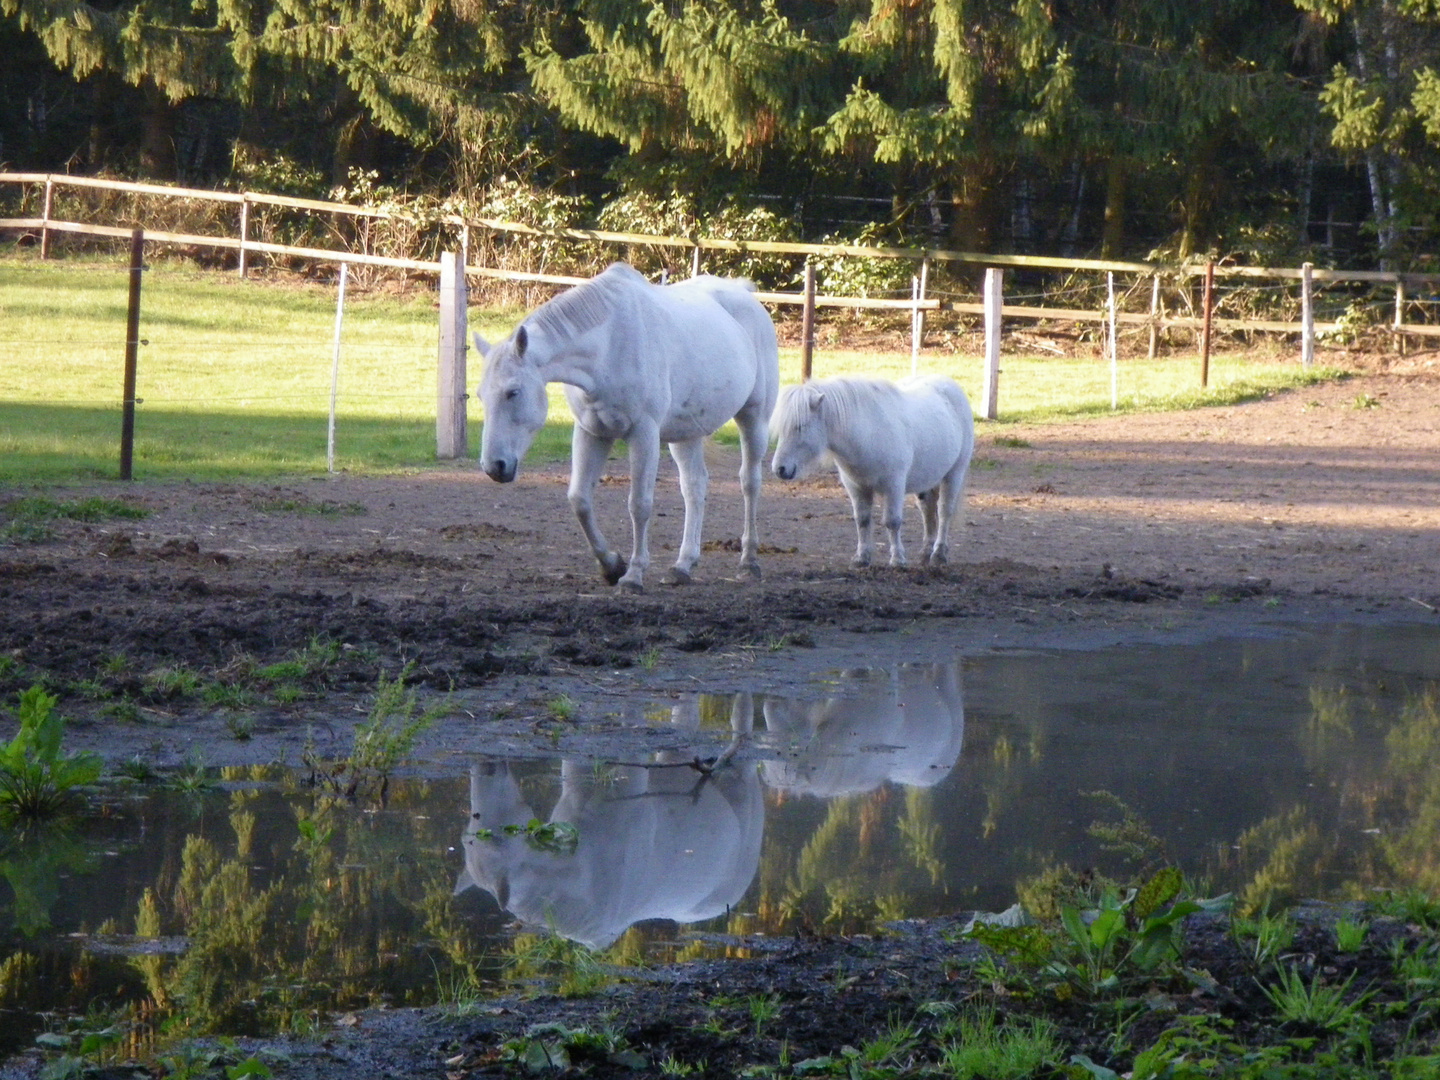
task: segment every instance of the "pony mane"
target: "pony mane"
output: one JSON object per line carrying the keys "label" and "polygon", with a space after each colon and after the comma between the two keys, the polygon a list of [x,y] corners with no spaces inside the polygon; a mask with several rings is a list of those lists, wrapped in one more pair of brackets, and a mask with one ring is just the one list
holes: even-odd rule
{"label": "pony mane", "polygon": [[616,262],[599,275],[556,296],[532,312],[529,318],[545,331],[557,337],[577,336],[601,324],[611,317],[620,306],[623,295],[637,284],[649,284],[644,278],[626,264]]}
{"label": "pony mane", "polygon": [[789,423],[794,423],[803,417],[801,401],[807,409],[814,395],[821,395],[820,415],[828,430],[852,430],[856,415],[864,415],[866,404],[884,395],[890,385],[877,380],[857,378],[838,378],[802,384],[785,396],[781,404],[781,419]]}

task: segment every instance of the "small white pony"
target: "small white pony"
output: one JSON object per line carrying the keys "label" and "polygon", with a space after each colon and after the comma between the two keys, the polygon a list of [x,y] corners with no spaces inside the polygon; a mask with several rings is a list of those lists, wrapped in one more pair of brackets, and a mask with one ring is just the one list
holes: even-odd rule
{"label": "small white pony", "polygon": [[[649,565],[648,530],[661,442],[667,443],[678,468],[685,511],[682,541],[668,582],[686,583],[699,559],[708,478],[703,439],[733,417],[741,433],[741,485],[745,508],[740,568],[759,578],[757,507],[770,416],[779,387],[778,354],[774,324],[746,281],[702,276],[666,286],[655,286],[630,266],[618,262],[594,278],[559,295],[532,311],[510,336],[492,346],[476,333],[475,344],[487,361],[479,390],[485,415],[479,464],[494,481],[511,482],[548,410],[547,383],[561,382],[575,418],[569,500],[607,581],[630,591],[643,591],[643,576]],[[611,549],[594,519],[593,492],[616,438],[628,441],[631,478],[629,504],[634,540],[630,561]]]}
{"label": "small white pony", "polygon": [[848,378],[814,381],[782,389],[772,422],[779,438],[771,467],[779,478],[791,481],[829,452],[852,503],[858,538],[854,565],[870,566],[874,550],[872,515],[874,497],[878,493],[885,502],[884,523],[890,534],[890,565],[907,564],[901,535],[904,495],[918,494],[924,522],[925,564],[947,563],[950,528],[963,499],[965,481],[974,446],[974,418],[965,392],[952,380],[942,376],[921,376],[894,383],[878,379]]}

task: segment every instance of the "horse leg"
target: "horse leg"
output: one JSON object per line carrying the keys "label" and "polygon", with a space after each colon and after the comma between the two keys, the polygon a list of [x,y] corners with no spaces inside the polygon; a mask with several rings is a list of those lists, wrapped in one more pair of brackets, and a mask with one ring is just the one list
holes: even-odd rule
{"label": "horse leg", "polygon": [[903,487],[903,476],[892,481],[883,494],[885,509],[884,523],[890,538],[890,552],[889,565],[894,566],[907,566],[907,560],[901,533],[903,521],[905,494]]}
{"label": "horse leg", "polygon": [[568,496],[570,504],[600,566],[605,580],[612,585],[618,582],[627,569],[624,558],[610,548],[595,520],[593,509],[593,492],[606,463],[613,440],[599,437],[586,432],[577,424],[574,429],[572,440],[572,468]]}
{"label": "horse leg", "polygon": [[637,593],[643,592],[643,576],[649,565],[648,530],[653,510],[654,488],[658,469],[660,441],[657,427],[652,423],[634,427],[628,438],[631,479],[629,497],[629,506],[633,535],[632,553],[629,566],[619,580],[618,584],[622,590]]}
{"label": "horse leg", "polygon": [[768,416],[757,406],[748,406],[735,417],[741,436],[741,458],[740,481],[744,505],[744,523],[742,535],[740,566],[743,574],[757,580],[762,576],[758,556],[758,502],[761,488],[764,457],[769,443]]}
{"label": "horse leg", "polygon": [[857,549],[851,564],[857,567],[866,567],[871,564],[873,557],[873,507],[874,491],[848,476],[843,470],[839,476],[851,500],[857,535]]}
{"label": "horse leg", "polygon": [[693,439],[669,444],[671,455],[677,465],[684,507],[684,523],[682,539],[676,562],[664,579],[667,584],[688,584],[691,580],[691,573],[701,556],[703,522],[708,485],[708,473],[704,458],[703,439]]}
{"label": "horse leg", "polygon": [[943,550],[939,552],[937,558],[937,550],[940,546],[938,542],[937,507],[940,491],[939,487],[919,493],[917,497],[921,507],[923,524],[922,563],[927,565],[934,561],[944,562]]}
{"label": "horse leg", "polygon": [[938,530],[930,562],[936,564],[948,563],[948,547],[950,533],[963,504],[968,463],[967,458],[958,463],[939,485]]}

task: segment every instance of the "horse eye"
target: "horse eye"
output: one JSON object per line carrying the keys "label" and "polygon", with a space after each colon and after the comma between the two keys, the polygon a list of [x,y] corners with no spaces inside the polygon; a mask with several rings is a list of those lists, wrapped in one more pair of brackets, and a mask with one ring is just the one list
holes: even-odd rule
{"label": "horse eye", "polygon": [[519,388],[512,387],[506,391],[505,396],[507,400],[514,400],[519,397]]}

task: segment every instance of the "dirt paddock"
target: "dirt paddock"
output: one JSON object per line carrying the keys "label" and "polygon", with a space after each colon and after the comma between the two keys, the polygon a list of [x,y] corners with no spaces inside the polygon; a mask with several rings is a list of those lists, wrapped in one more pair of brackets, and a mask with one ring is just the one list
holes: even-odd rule
{"label": "dirt paddock", "polygon": [[[275,663],[317,639],[341,642],[342,658],[329,675],[334,700],[361,699],[382,670],[411,662],[417,683],[453,694],[465,713],[432,735],[453,751],[581,745],[618,698],[801,681],[820,666],[897,656],[941,634],[952,649],[1035,643],[1102,644],[1117,637],[1284,619],[1440,619],[1440,370],[1427,355],[1340,381],[1230,407],[1030,425],[981,425],[962,531],[948,568],[852,570],[853,530],[844,493],[830,476],[787,486],[767,481],[762,509],[763,581],[735,581],[740,514],[736,451],[713,446],[706,556],[688,587],[658,583],[680,534],[681,508],[673,468],[661,474],[652,539],[656,561],[644,596],[622,596],[603,584],[566,505],[564,468],[528,468],[514,485],[494,485],[469,462],[391,478],[339,476],[271,484],[103,484],[70,493],[120,496],[149,510],[146,519],[88,525],[60,522],[48,541],[0,546],[0,688],[7,700],[36,677],[60,689],[73,740],[119,760],[143,751],[161,765],[202,749],[211,763],[291,759],[320,707],[312,700],[260,708],[253,739],[226,738],[223,708],[148,699],[125,724],[106,717],[106,700],[78,689],[102,675],[140,686],[145,673],[172,666],[217,673],[242,663]],[[578,1017],[587,1006],[552,1002],[497,1006],[483,1022],[437,1024],[417,1013],[372,1017],[299,1055],[286,1075],[467,1075],[495,1040],[533,1020]],[[722,977],[734,988],[810,986],[813,1023],[835,1023],[835,987],[815,977],[816,965],[871,970],[874,943],[823,942]],[[670,986],[633,986],[590,1013],[631,1009],[656,1045],[683,1046],[686,987],[714,987],[722,976],[699,966]],[[880,976],[938,979],[932,929],[887,949]],[[628,551],[623,462],[615,462],[600,495],[602,521],[613,541]],[[546,699],[565,692],[579,705],[570,733],[536,732]],[[878,989],[870,1004],[885,1017],[894,994]],[[918,511],[910,506],[906,536],[918,539]],[[0,505],[31,491],[0,489]],[[325,701],[332,729],[342,711]]]}

